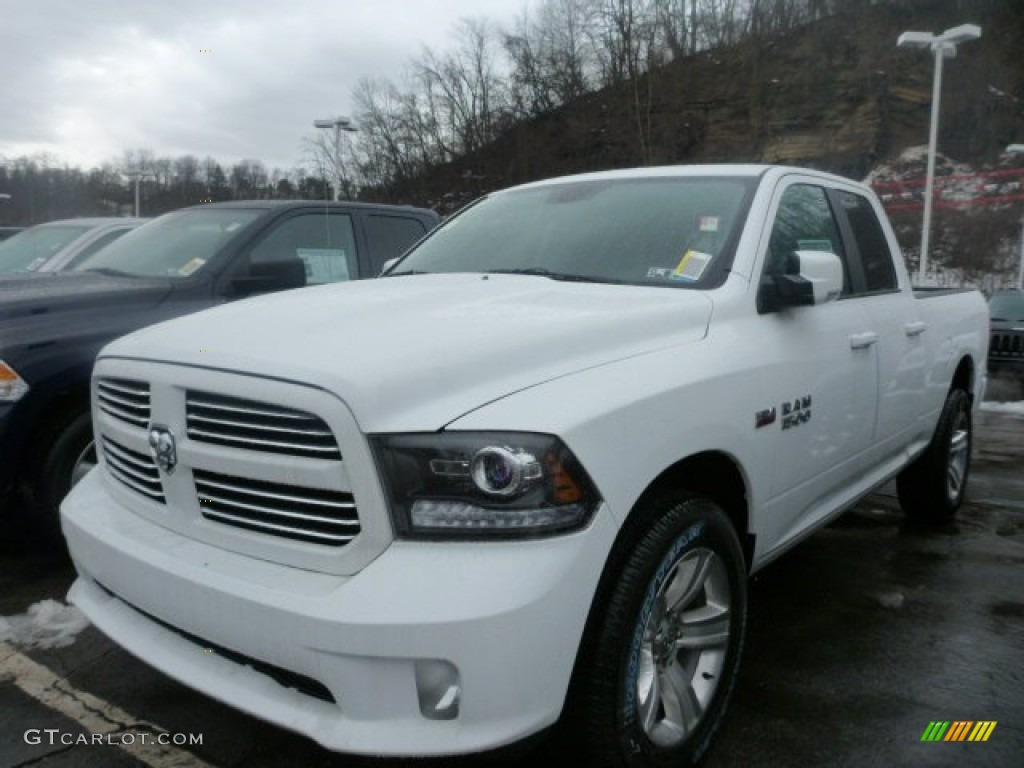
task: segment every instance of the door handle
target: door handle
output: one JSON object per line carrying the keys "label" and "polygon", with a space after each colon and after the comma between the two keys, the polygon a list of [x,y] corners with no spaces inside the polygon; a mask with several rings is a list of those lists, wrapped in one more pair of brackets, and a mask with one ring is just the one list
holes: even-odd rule
{"label": "door handle", "polygon": [[853,334],[849,337],[851,349],[855,350],[867,348],[877,343],[879,338],[877,333],[873,332],[866,332],[862,333]]}
{"label": "door handle", "polygon": [[927,323],[920,321],[907,323],[905,326],[905,332],[908,337],[914,337],[923,333],[927,327]]}

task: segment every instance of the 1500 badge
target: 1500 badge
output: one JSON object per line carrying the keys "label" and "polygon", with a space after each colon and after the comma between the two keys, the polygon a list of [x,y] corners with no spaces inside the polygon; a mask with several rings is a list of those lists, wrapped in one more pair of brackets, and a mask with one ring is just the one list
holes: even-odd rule
{"label": "1500 badge", "polygon": [[[782,430],[787,430],[808,422],[811,418],[812,412],[811,408],[812,402],[811,394],[781,403],[782,425]],[[777,416],[777,409],[773,407],[759,411],[755,415],[755,427],[759,429],[775,423]]]}

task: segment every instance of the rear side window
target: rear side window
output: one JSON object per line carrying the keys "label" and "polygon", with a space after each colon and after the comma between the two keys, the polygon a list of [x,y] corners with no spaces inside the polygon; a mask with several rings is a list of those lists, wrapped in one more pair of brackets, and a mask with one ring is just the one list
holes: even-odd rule
{"label": "rear side window", "polygon": [[419,220],[414,218],[390,215],[371,214],[366,217],[366,231],[370,249],[372,274],[378,274],[387,260],[401,256],[406,250],[426,233],[426,226]]}
{"label": "rear side window", "polygon": [[865,291],[870,292],[890,291],[897,289],[897,279],[888,242],[870,202],[863,196],[844,191],[837,191],[838,198],[850,224],[865,273],[866,284]]}
{"label": "rear side window", "polygon": [[352,220],[349,214],[332,212],[301,214],[287,219],[278,225],[253,248],[250,259],[253,264],[283,261],[298,258],[304,263],[308,285],[345,281],[358,277],[355,243]]}

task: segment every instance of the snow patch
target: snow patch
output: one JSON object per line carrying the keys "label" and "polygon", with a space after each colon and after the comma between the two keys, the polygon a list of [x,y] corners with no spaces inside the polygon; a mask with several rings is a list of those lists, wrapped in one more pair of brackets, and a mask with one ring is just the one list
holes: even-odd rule
{"label": "snow patch", "polygon": [[46,649],[66,647],[74,642],[78,634],[89,625],[89,620],[75,607],[50,598],[31,605],[25,614],[5,617],[0,616],[0,642],[9,642],[21,647]]}
{"label": "snow patch", "polygon": [[982,411],[1024,416],[1024,401],[1019,401],[1015,402],[983,402],[980,407]]}

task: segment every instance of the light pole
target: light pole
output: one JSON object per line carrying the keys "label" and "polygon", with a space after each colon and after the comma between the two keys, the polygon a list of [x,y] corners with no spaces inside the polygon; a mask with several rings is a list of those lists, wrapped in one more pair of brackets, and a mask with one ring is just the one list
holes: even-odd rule
{"label": "light pole", "polygon": [[335,173],[334,201],[341,200],[341,187],[343,182],[341,156],[341,131],[354,132],[358,130],[349,117],[339,116],[333,118],[314,120],[314,127],[321,129],[334,129],[334,154],[333,161]]}
{"label": "light pole", "polygon": [[[1017,287],[1020,290],[1024,290],[1024,214],[1022,214],[1021,225],[1020,259],[1018,268]],[[1024,154],[1024,144],[1011,144],[1006,147],[1007,154]]]}
{"label": "light pole", "polygon": [[122,174],[134,180],[134,217],[138,218],[140,214],[140,199],[139,184],[140,178],[149,174],[143,171],[136,170],[132,171],[124,171]]}
{"label": "light pole", "polygon": [[897,47],[906,48],[927,49],[933,52],[935,57],[927,165],[924,210],[918,280],[923,284],[925,280],[929,248],[934,180],[934,173],[939,115],[943,59],[956,57],[957,45],[977,39],[981,36],[981,28],[973,24],[964,24],[946,30],[937,36],[929,32],[905,31],[898,37]]}

